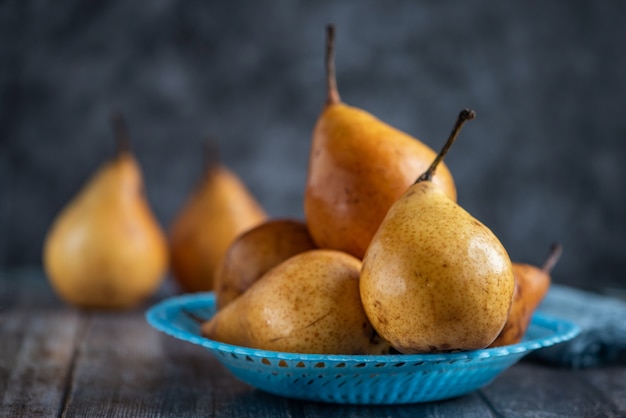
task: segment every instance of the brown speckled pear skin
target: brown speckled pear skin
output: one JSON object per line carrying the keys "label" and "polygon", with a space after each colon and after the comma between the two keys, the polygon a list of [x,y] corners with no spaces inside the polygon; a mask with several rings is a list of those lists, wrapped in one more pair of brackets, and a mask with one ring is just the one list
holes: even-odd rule
{"label": "brown speckled pear skin", "polygon": [[[389,208],[408,188],[415,181],[416,173],[424,172],[437,154],[427,145],[383,122],[367,112],[341,103],[333,103],[325,107],[314,129],[305,194],[304,206],[307,225],[315,242],[321,247],[342,250],[362,259],[369,243]],[[433,182],[444,190],[451,199],[456,200],[456,188],[450,171],[442,163],[433,178]]]}
{"label": "brown speckled pear skin", "polygon": [[266,220],[267,216],[264,210],[238,176],[228,168],[220,164],[215,164],[207,169],[203,177],[174,219],[170,228],[170,237],[169,242],[172,274],[183,291],[188,292],[211,291],[214,286],[214,275],[216,267],[226,252],[229,246],[238,235]]}
{"label": "brown speckled pear skin", "polygon": [[[318,246],[347,252],[360,259],[389,208],[415,180],[416,173],[424,172],[436,155],[432,149],[422,142],[380,120],[366,111],[342,103],[337,87],[334,62],[334,26],[327,26],[326,56],[327,101],[315,125],[312,137],[304,201],[305,218],[311,235]],[[456,188],[451,174],[445,164],[441,164],[432,181],[443,189],[450,199],[456,200]]]}
{"label": "brown speckled pear skin", "polygon": [[513,300],[509,315],[506,323],[502,331],[490,347],[504,346],[521,342],[527,330],[532,318],[533,314],[547,293],[549,289],[552,279],[550,274],[553,266],[560,255],[561,245],[554,247],[548,260],[551,263],[541,268],[530,264],[522,263],[513,263],[513,269],[515,280],[515,288]]}
{"label": "brown speckled pear skin", "polygon": [[216,306],[218,311],[238,297],[266,272],[292,256],[316,248],[304,222],[292,219],[271,219],[256,226],[238,236],[230,246],[215,271],[215,290]]}
{"label": "brown speckled pear skin", "polygon": [[389,346],[376,335],[366,316],[361,303],[358,284],[361,262],[352,256],[338,251],[318,249],[304,252],[289,258],[256,281],[246,292],[219,311],[207,322],[202,325],[201,332],[205,337],[222,342],[246,347],[287,352],[329,354],[379,354],[388,352]]}
{"label": "brown speckled pear skin", "polygon": [[507,319],[514,291],[514,278],[511,262],[506,250],[492,231],[447,197],[441,188],[428,181],[420,181],[413,185],[391,208],[376,234],[364,258],[360,283],[361,295],[365,310],[373,326],[394,348],[403,353],[425,353],[480,349],[492,343],[501,331]]}

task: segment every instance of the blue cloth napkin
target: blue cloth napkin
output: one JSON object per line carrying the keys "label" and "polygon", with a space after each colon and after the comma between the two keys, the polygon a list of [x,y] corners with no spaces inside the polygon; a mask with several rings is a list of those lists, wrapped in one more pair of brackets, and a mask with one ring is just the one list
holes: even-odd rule
{"label": "blue cloth napkin", "polygon": [[578,325],[581,329],[581,333],[572,340],[550,347],[544,348],[532,353],[531,358],[566,367],[577,368],[591,367],[626,361],[626,302],[619,299],[592,293],[561,285],[553,284],[538,309],[542,313],[571,321]]}

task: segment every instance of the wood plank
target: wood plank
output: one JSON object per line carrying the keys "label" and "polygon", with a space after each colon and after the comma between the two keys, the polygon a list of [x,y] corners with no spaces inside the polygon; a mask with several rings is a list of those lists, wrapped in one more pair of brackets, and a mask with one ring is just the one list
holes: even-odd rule
{"label": "wood plank", "polygon": [[77,312],[64,306],[52,293],[48,284],[39,268],[5,271],[0,272],[0,416],[27,416],[31,417],[56,415],[61,406],[79,327],[79,321]]}
{"label": "wood plank", "polygon": [[615,405],[622,416],[626,416],[626,365],[616,365],[599,368],[591,369],[584,371],[584,378],[594,387],[601,392],[603,396]]}
{"label": "wood plank", "polygon": [[495,417],[492,411],[479,395],[475,392],[458,398],[434,402],[400,405],[358,406],[338,405],[315,403],[305,403],[302,408],[304,416],[314,418],[327,418],[331,416],[352,417],[356,418],[367,417],[373,418],[378,417],[410,418],[417,417],[451,417],[482,418]]}
{"label": "wood plank", "polygon": [[582,377],[585,371],[575,372],[570,369],[549,367],[541,364],[527,361],[522,361],[505,372],[489,386],[482,390],[486,400],[501,417],[532,417],[547,416],[590,417],[602,416],[615,417],[623,416],[615,405],[608,401],[598,390],[594,390]]}
{"label": "wood plank", "polygon": [[25,338],[28,332],[27,327],[28,319],[22,314],[17,314],[8,310],[8,309],[1,305],[2,309],[0,313],[0,399],[3,399],[6,391],[9,385],[9,381]]}
{"label": "wood plank", "polygon": [[62,408],[65,390],[70,373],[75,344],[80,328],[80,321],[76,312],[71,310],[45,311],[20,309],[11,310],[0,324],[0,332],[2,343],[0,343],[0,368],[2,372],[0,386],[1,403],[0,417],[34,417],[55,416]]}
{"label": "wood plank", "polygon": [[[459,398],[424,404],[387,406],[349,406],[297,401],[264,393],[237,380],[205,349],[167,336],[151,328],[144,319],[145,306],[128,312],[80,312],[63,304],[52,292],[40,270],[25,270],[11,275],[12,282],[6,282],[6,274],[0,276],[0,417],[29,416],[99,417],[114,416],[305,417],[434,417],[457,416],[471,417],[548,416],[626,416],[626,365],[576,371],[554,368],[526,360],[506,372],[485,389]],[[159,298],[168,295],[160,292]]]}
{"label": "wood plank", "polygon": [[261,393],[238,381],[203,348],[171,338],[151,328],[144,319],[142,310],[128,313],[102,313],[93,316],[83,342],[78,351],[73,382],[64,413],[66,417],[81,416],[98,417],[113,416],[287,416],[286,400]]}

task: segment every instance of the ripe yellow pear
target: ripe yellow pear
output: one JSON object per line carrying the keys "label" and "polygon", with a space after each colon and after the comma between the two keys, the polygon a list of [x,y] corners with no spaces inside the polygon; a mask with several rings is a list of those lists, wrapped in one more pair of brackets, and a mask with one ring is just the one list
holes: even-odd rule
{"label": "ripe yellow pear", "polygon": [[506,322],[514,291],[514,279],[511,262],[506,250],[496,236],[485,226],[452,200],[430,180],[433,172],[456,137],[464,121],[475,117],[472,111],[463,111],[446,145],[430,167],[403,195],[390,209],[372,241],[363,260],[361,279],[361,295],[366,313],[377,332],[401,353],[423,353],[481,349],[493,342]]}
{"label": "ripe yellow pear", "polygon": [[365,314],[359,294],[359,276],[361,261],[340,251],[316,249],[297,254],[270,270],[252,285],[246,292],[219,311],[209,321],[202,325],[201,332],[205,337],[222,342],[252,348],[289,352],[325,354],[380,354],[388,352],[389,346],[376,335]]}
{"label": "ripe yellow pear", "polygon": [[211,291],[214,287],[214,275],[216,267],[225,254],[229,246],[238,235],[266,220],[267,216],[264,210],[238,176],[219,161],[215,150],[211,150],[203,175],[196,187],[175,217],[170,228],[170,254],[173,276],[184,292]]}
{"label": "ripe yellow pear", "polygon": [[[435,151],[419,140],[385,123],[366,111],[347,105],[340,100],[334,71],[333,26],[328,26],[327,31],[327,101],[313,131],[304,201],[304,206],[306,221],[313,239],[320,248],[331,248],[347,252],[361,259],[374,234],[390,207],[406,190],[414,182],[416,174],[425,171],[436,155]],[[432,181],[444,190],[450,199],[456,200],[456,188],[450,171],[442,163]]]}
{"label": "ripe yellow pear", "polygon": [[515,344],[521,342],[527,330],[532,318],[534,312],[541,302],[548,291],[552,280],[550,274],[561,255],[562,247],[558,244],[553,245],[547,258],[542,267],[538,267],[530,264],[522,263],[513,263],[513,271],[515,279],[515,287],[512,305],[505,326],[497,338],[489,347],[494,347]]}
{"label": "ripe yellow pear", "polygon": [[215,290],[216,306],[219,310],[238,297],[263,275],[272,268],[294,255],[317,248],[311,238],[305,223],[298,220],[288,219],[272,219],[258,225],[239,235],[230,246],[216,269],[215,276]]}
{"label": "ripe yellow pear", "polygon": [[120,116],[114,119],[118,142],[118,154],[101,167],[79,193],[59,214],[48,231],[44,245],[43,264],[52,287],[62,299],[74,305],[89,308],[127,308],[138,304],[154,293],[162,282],[168,266],[166,239],[144,196],[142,175],[138,163],[129,149],[126,128]]}

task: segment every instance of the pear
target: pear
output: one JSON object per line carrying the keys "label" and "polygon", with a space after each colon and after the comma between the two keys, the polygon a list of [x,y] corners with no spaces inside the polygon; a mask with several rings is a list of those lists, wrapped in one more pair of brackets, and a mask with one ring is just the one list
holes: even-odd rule
{"label": "pear", "polygon": [[205,337],[225,343],[253,348],[286,352],[325,354],[380,354],[388,352],[389,346],[376,335],[363,309],[359,294],[359,277],[361,261],[352,256],[339,251],[316,249],[297,254],[270,270],[251,286],[246,292],[219,311],[207,322],[202,325],[201,332]]}
{"label": "pear", "polygon": [[113,119],[118,144],[117,155],[101,167],[83,187],[81,191],[61,210],[48,231],[44,242],[43,265],[52,286],[60,298],[73,305],[88,308],[129,308],[140,303],[155,292],[165,275],[168,264],[166,240],[160,226],[154,216],[143,192],[143,180],[140,168],[129,147],[126,126],[121,116],[116,115]]}
{"label": "pear", "polygon": [[240,234],[266,220],[267,214],[237,174],[220,162],[217,149],[207,144],[205,167],[201,179],[173,219],[169,233],[169,243],[172,273],[180,288],[186,292],[213,291],[215,269],[234,239]]}
{"label": "pear", "polygon": [[291,219],[273,219],[262,223],[239,235],[231,244],[215,271],[215,290],[216,306],[219,310],[238,297],[265,273],[290,257],[305,251],[315,249],[315,245],[304,222]]}
{"label": "pear", "polygon": [[451,199],[431,181],[433,172],[454,141],[464,122],[474,117],[474,111],[463,110],[460,114],[451,136],[432,164],[390,209],[373,239],[364,257],[360,284],[361,296],[367,315],[377,332],[401,353],[424,353],[482,349],[495,340],[506,322],[514,291],[514,279],[511,262],[508,253],[493,232]]}
{"label": "pear", "polygon": [[[417,173],[424,172],[437,153],[419,140],[385,123],[370,113],[342,102],[337,89],[334,65],[334,26],[327,26],[326,72],[327,76],[327,100],[314,128],[312,136],[304,200],[305,218],[313,239],[320,248],[331,248],[347,252],[361,259],[368,245],[391,205],[399,198],[414,181]],[[433,180],[452,200],[456,200],[456,189],[452,175],[445,165],[441,164]]]}
{"label": "pear", "polygon": [[515,286],[513,300],[510,312],[506,323],[502,331],[490,347],[494,347],[515,344],[521,342],[529,326],[533,314],[548,291],[551,283],[551,271],[558,261],[562,252],[562,248],[560,244],[554,244],[551,248],[548,256],[542,267],[539,267],[524,263],[513,263],[513,271],[515,279]]}

